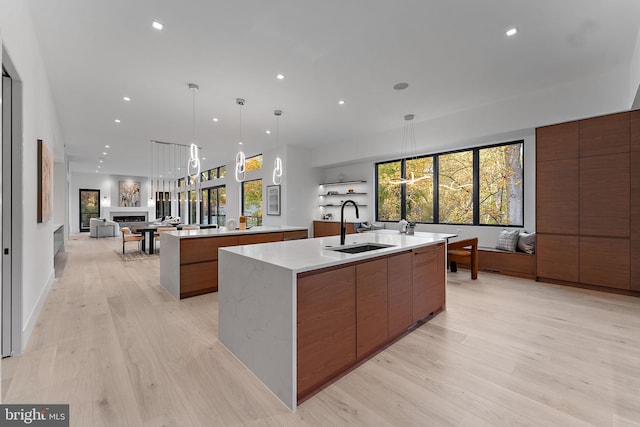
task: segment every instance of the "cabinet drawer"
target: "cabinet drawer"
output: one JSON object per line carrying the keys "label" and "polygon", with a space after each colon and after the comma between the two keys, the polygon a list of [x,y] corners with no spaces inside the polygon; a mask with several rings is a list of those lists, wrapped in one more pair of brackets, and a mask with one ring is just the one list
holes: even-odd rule
{"label": "cabinet drawer", "polygon": [[218,258],[218,247],[233,246],[238,244],[238,236],[226,236],[226,237],[196,238],[186,238],[180,240],[180,263],[183,264],[206,261],[217,260]]}

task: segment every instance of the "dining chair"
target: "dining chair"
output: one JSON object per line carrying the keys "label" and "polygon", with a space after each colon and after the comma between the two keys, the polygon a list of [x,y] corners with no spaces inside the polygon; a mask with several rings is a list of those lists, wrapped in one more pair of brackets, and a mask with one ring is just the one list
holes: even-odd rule
{"label": "dining chair", "polygon": [[125,243],[134,241],[139,243],[138,244],[138,251],[142,250],[141,249],[141,242],[144,236],[133,234],[131,231],[129,227],[123,227],[121,228],[123,240],[122,245],[123,250],[122,248],[123,255],[125,252]]}
{"label": "dining chair", "polygon": [[160,236],[162,232],[176,231],[177,229],[177,227],[158,227],[156,231],[157,234],[155,238],[155,242],[159,242],[160,240]]}

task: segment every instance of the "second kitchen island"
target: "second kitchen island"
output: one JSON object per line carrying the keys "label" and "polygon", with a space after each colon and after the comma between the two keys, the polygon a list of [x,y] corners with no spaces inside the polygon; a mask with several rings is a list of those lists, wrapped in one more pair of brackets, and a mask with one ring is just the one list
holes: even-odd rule
{"label": "second kitchen island", "polygon": [[[219,340],[235,355],[273,392],[292,410],[304,399],[363,360],[371,356],[408,331],[411,326],[445,309],[445,271],[446,235],[414,236],[391,234],[364,233],[347,237],[346,245],[339,247],[339,237],[334,237],[225,248],[219,250]],[[335,249],[343,249],[351,253],[340,252]]]}

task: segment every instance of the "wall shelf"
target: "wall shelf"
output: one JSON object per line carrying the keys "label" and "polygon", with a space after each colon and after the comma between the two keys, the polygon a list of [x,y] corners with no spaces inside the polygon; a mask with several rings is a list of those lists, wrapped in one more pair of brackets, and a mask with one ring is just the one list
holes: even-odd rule
{"label": "wall shelf", "polygon": [[368,182],[364,180],[354,180],[352,181],[333,182],[327,183],[322,183],[319,185],[324,186],[345,185],[354,184],[360,184]]}
{"label": "wall shelf", "polygon": [[360,192],[350,192],[352,193],[347,192],[345,193],[327,194],[320,194],[319,197],[324,197],[329,196],[327,197],[335,196],[339,196],[358,195],[365,195],[368,193]]}
{"label": "wall shelf", "polygon": [[[338,208],[342,206],[341,204],[322,204],[324,205],[319,205],[319,207],[338,207]],[[365,207],[368,205],[364,204],[357,204],[358,207]]]}

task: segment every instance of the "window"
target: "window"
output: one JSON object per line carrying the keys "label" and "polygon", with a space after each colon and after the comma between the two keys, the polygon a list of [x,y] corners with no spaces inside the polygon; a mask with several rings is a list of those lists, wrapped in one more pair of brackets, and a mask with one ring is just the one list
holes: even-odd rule
{"label": "window", "polygon": [[473,224],[473,209],[474,205],[473,200],[473,151],[469,150],[450,154],[439,155],[439,168],[438,172],[439,182],[439,223],[467,224]]}
{"label": "window", "polygon": [[258,226],[262,225],[262,179],[255,180],[245,181],[242,184],[242,211],[244,216],[246,217],[247,227]]}
{"label": "window", "polygon": [[184,222],[183,212],[186,208],[186,192],[183,191],[179,193],[178,214],[178,215]]}
{"label": "window", "polygon": [[493,225],[520,225],[524,224],[523,215],[523,144],[510,144],[479,149],[479,160],[480,182],[479,188],[480,214],[480,224]]}
{"label": "window", "polygon": [[189,216],[189,223],[192,224],[196,224],[197,222],[197,192],[195,191],[188,191],[189,209],[188,208]]}
{"label": "window", "polygon": [[416,178],[426,176],[427,178],[416,182],[407,188],[405,206],[406,214],[405,216],[407,221],[425,223],[434,223],[433,192],[433,156],[413,159],[406,160],[406,175],[410,177],[412,172]]}
{"label": "window", "polygon": [[[524,226],[523,155],[523,141],[489,146],[416,158],[376,163],[376,221],[398,221],[403,218],[411,222],[511,226]],[[411,184],[391,184],[388,180],[402,176],[410,177],[412,172],[415,178],[426,177]]]}
{"label": "window", "polygon": [[259,170],[262,168],[263,162],[263,156],[264,155],[260,154],[246,159],[245,162],[245,171],[248,172],[252,171]]}
{"label": "window", "polygon": [[225,178],[226,174],[226,166],[222,166],[218,167],[218,178]]}
{"label": "window", "polygon": [[181,178],[179,179],[178,180],[178,187],[185,187],[185,178]]}
{"label": "window", "polygon": [[[210,178],[210,170],[206,170],[201,172],[200,181],[203,182],[208,181]],[[215,176],[212,176],[211,179],[215,178]],[[215,171],[214,169],[213,171]]]}
{"label": "window", "polygon": [[171,216],[171,201],[170,192],[156,192],[156,198],[155,202],[156,212],[156,218],[162,219],[166,216]]}
{"label": "window", "polygon": [[216,224],[219,226],[224,226],[226,221],[226,214],[225,210],[226,202],[226,190],[225,185],[211,188],[202,189],[201,204],[201,222],[205,224]]}
{"label": "window", "polygon": [[389,179],[400,176],[402,163],[401,161],[393,161],[395,162],[379,163],[377,166],[377,178],[376,182],[377,188],[377,221],[398,221],[401,217],[401,186],[389,183]]}

